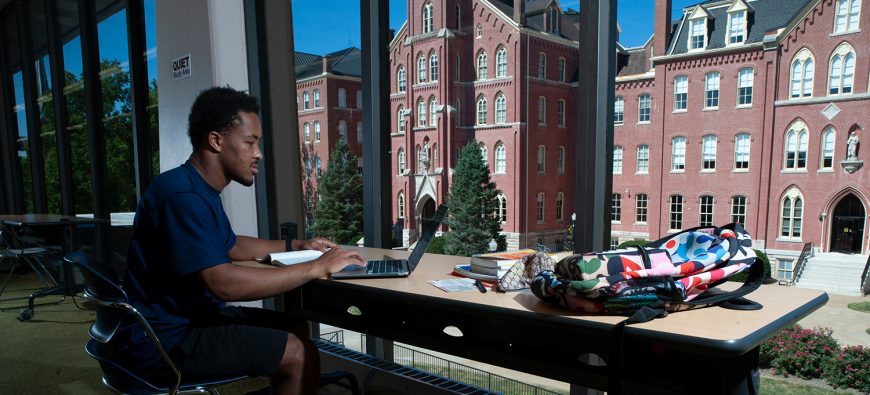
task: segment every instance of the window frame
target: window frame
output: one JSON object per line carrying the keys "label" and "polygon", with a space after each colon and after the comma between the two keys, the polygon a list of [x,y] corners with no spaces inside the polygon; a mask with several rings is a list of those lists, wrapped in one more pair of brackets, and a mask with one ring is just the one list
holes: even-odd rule
{"label": "window frame", "polygon": [[507,49],[503,46],[499,46],[496,53],[496,78],[506,78],[508,73],[507,70],[508,66],[507,53]]}
{"label": "window frame", "polygon": [[614,125],[624,125],[624,96],[616,96],[614,99]]}
{"label": "window frame", "polygon": [[[728,21],[727,19],[728,26],[726,30],[727,34],[727,45],[740,45],[745,43],[747,34],[747,19],[748,13],[746,9],[741,9],[728,12]],[[739,35],[735,35],[734,24],[735,16],[739,21],[740,28]],[[735,40],[735,37],[739,37],[739,40]]]}
{"label": "window frame", "polygon": [[[828,77],[828,83],[827,96],[833,96],[849,95],[855,93],[855,80],[856,62],[857,54],[853,46],[847,42],[842,42],[832,54],[829,60]],[[839,70],[835,72],[835,60],[840,62]],[[851,74],[848,74],[849,64],[851,60]],[[835,83],[835,77],[837,82]],[[847,79],[849,83],[846,83]]]}
{"label": "window frame", "polygon": [[735,223],[739,223],[745,225],[746,216],[747,208],[747,197],[744,195],[735,195],[731,197],[731,222]]}
{"label": "window frame", "polygon": [[565,166],[566,150],[564,146],[559,146],[557,149],[557,175],[565,175]]}
{"label": "window frame", "polygon": [[688,107],[688,75],[679,75],[674,78],[674,99],[673,112],[686,112]]}
{"label": "window frame", "polygon": [[711,134],[702,136],[701,168],[702,172],[715,172],[716,168],[718,144],[718,136]]}
{"label": "window frame", "polygon": [[477,81],[483,81],[487,80],[488,67],[487,62],[488,62],[486,50],[481,50],[478,52],[477,59],[476,69],[477,73]]}
{"label": "window frame", "polygon": [[506,108],[506,96],[501,92],[497,92],[495,99],[495,125],[501,125],[506,124],[507,119],[506,116],[507,113]]}
{"label": "window frame", "polygon": [[671,173],[681,173],[686,171],[686,150],[687,138],[684,136],[676,136],[671,139],[672,150],[671,161]]}
{"label": "window frame", "polygon": [[620,145],[614,145],[613,148],[612,173],[616,175],[622,174],[623,168],[623,147]]}
{"label": "window frame", "polygon": [[[753,103],[754,79],[754,68],[748,67],[739,69],[738,74],[737,106],[737,108],[747,108],[752,107]],[[749,76],[746,78],[743,76]]]}
{"label": "window frame", "polygon": [[721,74],[717,71],[713,71],[705,74],[705,93],[704,110],[717,110],[719,106]]}
{"label": "window frame", "polygon": [[429,82],[437,82],[439,79],[439,57],[437,52],[431,51],[429,58]]}
{"label": "window frame", "polygon": [[669,215],[668,228],[669,232],[678,231],[682,230],[683,214],[685,210],[684,203],[684,197],[680,194],[671,194],[668,199],[669,205]]}
{"label": "window frame", "polygon": [[[687,47],[690,52],[695,51],[700,51],[705,49],[707,45],[707,17],[699,17],[695,18],[689,19],[689,30]],[[700,44],[697,43],[696,37],[700,37]],[[701,30],[701,35],[697,34],[696,30]],[[700,28],[701,29],[696,29],[696,25]]]}
{"label": "window frame", "polygon": [[481,94],[476,102],[476,125],[479,126],[487,125],[488,117],[488,111],[487,100],[485,96]]}
{"label": "window frame", "polygon": [[648,194],[643,193],[635,194],[635,224],[646,224],[648,218],[649,198]]}
{"label": "window frame", "polygon": [[[751,160],[751,135],[748,133],[738,133],[735,137],[735,148],[734,163],[733,165],[734,171],[748,171]],[[742,147],[744,145],[745,145],[745,153]],[[745,158],[745,161],[740,159]],[[745,141],[745,144],[741,142]]]}
{"label": "window frame", "polygon": [[650,146],[647,144],[641,144],[637,146],[636,153],[636,174],[649,174],[649,156]]}
{"label": "window frame", "polygon": [[822,132],[820,137],[820,157],[819,170],[829,171],[833,170],[835,152],[836,136],[836,130],[831,126],[827,126]]}
{"label": "window frame", "polygon": [[431,2],[427,2],[423,4],[422,15],[422,34],[430,33],[433,31],[434,21],[433,10],[433,6]]}
{"label": "window frame", "polygon": [[494,152],[495,160],[495,165],[494,170],[495,174],[506,174],[506,164],[507,160],[506,149],[506,145],[500,141],[496,143]]}
{"label": "window frame", "polygon": [[699,226],[714,226],[715,197],[711,195],[701,195],[699,198]]}
{"label": "window frame", "polygon": [[[846,34],[860,31],[860,22],[861,0],[835,0],[834,13],[833,34]],[[844,18],[844,25],[843,30],[839,29],[839,19]],[[841,7],[841,4],[845,4],[845,7]],[[843,13],[841,16],[841,9],[842,8]],[[854,23],[854,27],[852,27],[853,21]]]}
{"label": "window frame", "polygon": [[564,221],[564,193],[560,191],[561,192],[557,192],[556,197],[555,203],[556,213],[555,219],[558,224]]}
{"label": "window frame", "polygon": [[[802,48],[794,56],[789,68],[790,74],[790,88],[789,95],[790,99],[810,98],[813,97],[813,90],[815,67],[816,62],[812,53],[808,48]],[[796,73],[798,78],[795,79]]]}
{"label": "window frame", "polygon": [[622,201],[622,197],[620,193],[612,193],[611,200],[611,223],[617,224],[621,223]]}
{"label": "window frame", "polygon": [[545,211],[546,207],[545,206],[546,194],[543,192],[538,192],[537,195],[536,207],[537,217],[537,224],[541,224],[545,223]]}
{"label": "window frame", "polygon": [[540,52],[539,51],[538,64],[538,79],[545,80],[546,80],[547,57],[546,53]]}
{"label": "window frame", "polygon": [[406,69],[404,65],[400,65],[397,71],[397,93],[405,93],[407,90],[407,74]]}
{"label": "window frame", "polygon": [[780,201],[780,225],[778,235],[778,239],[797,241],[801,240],[803,227],[803,214],[805,209],[803,196],[797,188],[791,188],[788,192],[784,194]]}
{"label": "window frame", "polygon": [[546,145],[538,145],[537,166],[537,171],[540,176],[546,174]]}
{"label": "window frame", "polygon": [[647,124],[651,123],[651,94],[640,94],[638,97],[638,124]]}
{"label": "window frame", "polygon": [[[783,171],[796,171],[805,172],[807,168],[808,143],[809,135],[808,129],[802,121],[795,121],[788,129],[785,135],[784,144],[783,167]],[[793,157],[789,157],[793,154]]]}

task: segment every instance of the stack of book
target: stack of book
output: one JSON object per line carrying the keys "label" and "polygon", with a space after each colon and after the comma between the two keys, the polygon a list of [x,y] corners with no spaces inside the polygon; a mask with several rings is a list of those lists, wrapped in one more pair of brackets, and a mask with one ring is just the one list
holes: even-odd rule
{"label": "stack of book", "polygon": [[473,255],[470,260],[470,264],[456,265],[454,268],[454,273],[460,276],[477,279],[482,281],[495,282],[505,274],[512,266],[523,258],[528,255],[534,254],[536,251],[532,249],[524,249],[522,250],[508,251]]}

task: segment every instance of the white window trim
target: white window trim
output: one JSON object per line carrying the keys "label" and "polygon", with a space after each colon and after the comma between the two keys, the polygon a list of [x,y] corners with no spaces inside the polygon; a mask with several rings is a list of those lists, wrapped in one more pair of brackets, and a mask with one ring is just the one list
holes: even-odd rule
{"label": "white window trim", "polygon": [[[815,75],[815,71],[818,65],[811,51],[804,47],[795,54],[789,68],[789,91],[788,96],[790,100],[805,98],[812,98],[814,93]],[[799,95],[796,97],[792,96],[793,82],[793,68],[796,62],[801,64],[801,78],[799,86]],[[813,62],[813,74],[810,86],[810,90],[809,94],[804,94],[806,78],[804,77],[806,72],[806,66],[808,60]]]}
{"label": "white window trim", "polygon": [[[737,46],[745,44],[748,33],[748,14],[749,12],[745,5],[742,5],[742,2],[737,2],[727,11],[726,33],[726,46]],[[731,44],[731,27],[732,15],[739,13],[739,12],[743,12],[743,27],[741,35],[742,36],[742,40]]]}
{"label": "white window trim", "polygon": [[[834,3],[833,18],[834,18],[832,26],[833,28],[832,36],[836,35],[840,35],[856,33],[860,32],[861,8],[862,4],[861,3],[862,0],[844,0],[847,2],[846,13],[846,21],[845,30],[837,32],[837,11],[839,0],[835,0]],[[858,15],[856,17],[858,21],[857,28],[853,30],[849,30],[850,20],[850,10],[854,4],[858,4],[859,9]]]}
{"label": "white window trim", "polygon": [[[700,6],[696,6],[696,10],[688,20],[689,24],[688,34],[687,49],[688,52],[696,52],[705,50],[708,44],[708,36],[709,35],[708,28],[708,19],[705,12],[704,14],[703,12],[699,13],[698,10],[702,8]],[[703,28],[703,42],[700,48],[692,48],[693,33],[693,23],[700,20]],[[694,16],[697,14],[703,16]]]}
{"label": "white window trim", "polygon": [[[853,47],[847,42],[841,42],[829,58],[827,78],[826,84],[827,88],[825,92],[826,96],[838,96],[851,95],[855,93],[855,80],[857,68],[857,54]],[[851,53],[855,63],[855,70],[853,70],[851,92],[845,94],[843,91],[845,77],[846,61],[846,56]],[[842,63],[839,78],[839,86],[838,93],[834,94],[830,93],[831,88],[833,61],[835,57],[842,57]]]}
{"label": "white window trim", "polygon": [[[779,224],[776,241],[788,241],[797,242],[802,241],[802,237],[804,233],[805,225],[803,220],[806,209],[806,200],[800,191],[796,187],[792,187],[786,192],[780,200],[780,204],[778,208]],[[794,211],[794,203],[796,198],[800,198],[802,203],[800,221],[801,219],[801,236],[793,237],[794,223],[795,216],[791,217],[792,221],[791,227],[789,229],[789,233],[793,236],[782,236],[783,217],[782,214],[784,203],[788,198],[792,201],[791,214],[793,215]]]}

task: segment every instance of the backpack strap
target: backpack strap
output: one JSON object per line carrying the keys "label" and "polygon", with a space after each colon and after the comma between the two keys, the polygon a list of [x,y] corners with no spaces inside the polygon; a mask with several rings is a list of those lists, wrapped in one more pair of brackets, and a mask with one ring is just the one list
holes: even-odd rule
{"label": "backpack strap", "polygon": [[750,266],[748,277],[741,287],[733,291],[711,294],[705,293],[690,301],[682,302],[687,305],[717,305],[724,308],[739,310],[754,310],[761,309],[762,305],[742,297],[759,288],[762,283],[764,272],[764,266],[762,261],[757,256],[754,262]]}

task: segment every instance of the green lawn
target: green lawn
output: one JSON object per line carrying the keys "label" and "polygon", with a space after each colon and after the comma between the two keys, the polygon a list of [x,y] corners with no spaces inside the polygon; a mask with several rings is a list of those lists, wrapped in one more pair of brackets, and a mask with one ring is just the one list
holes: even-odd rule
{"label": "green lawn", "polygon": [[847,393],[848,392],[828,389],[809,385],[794,383],[780,379],[763,377],[760,389],[761,394],[794,395],[834,395]]}
{"label": "green lawn", "polygon": [[858,302],[854,303],[849,303],[848,308],[856,311],[865,312],[870,312],[870,302]]}

